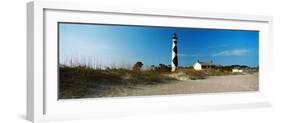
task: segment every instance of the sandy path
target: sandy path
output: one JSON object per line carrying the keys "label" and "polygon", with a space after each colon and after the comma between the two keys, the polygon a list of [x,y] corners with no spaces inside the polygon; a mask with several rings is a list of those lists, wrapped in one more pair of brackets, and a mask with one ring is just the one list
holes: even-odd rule
{"label": "sandy path", "polygon": [[213,76],[203,80],[194,80],[174,81],[172,82],[167,84],[163,84],[148,86],[140,86],[136,88],[138,89],[126,89],[126,94],[124,94],[128,96],[147,95],[155,95],[176,94],[180,94],[201,93],[206,93],[223,92],[227,92],[248,91],[253,91],[258,90],[258,74],[256,73],[254,74],[239,75],[219,76]]}

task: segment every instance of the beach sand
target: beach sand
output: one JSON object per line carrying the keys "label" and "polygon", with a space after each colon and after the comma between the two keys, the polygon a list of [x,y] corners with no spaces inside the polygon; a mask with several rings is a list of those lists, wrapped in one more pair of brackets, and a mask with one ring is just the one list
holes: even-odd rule
{"label": "beach sand", "polygon": [[258,89],[258,73],[254,73],[252,74],[238,75],[216,76],[211,76],[206,79],[198,80],[190,80],[174,81],[164,84],[155,85],[147,86],[138,86],[132,89],[127,89],[123,90],[123,93],[119,96],[134,96],[155,95],[163,95],[182,94],[203,93],[227,92],[231,92],[252,91],[257,91]]}

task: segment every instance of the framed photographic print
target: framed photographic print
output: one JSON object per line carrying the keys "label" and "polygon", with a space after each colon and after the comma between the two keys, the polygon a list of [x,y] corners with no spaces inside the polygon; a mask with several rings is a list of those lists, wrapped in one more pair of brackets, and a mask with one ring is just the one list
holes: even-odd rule
{"label": "framed photographic print", "polygon": [[160,113],[170,112],[225,109],[260,107],[266,107],[271,106],[267,99],[270,87],[270,75],[272,56],[272,17],[268,16],[246,15],[235,14],[166,10],[157,10],[95,6],[84,3],[35,2],[27,3],[27,26],[28,80],[27,115],[29,120],[33,121],[67,119],[74,119],[90,117],[105,117],[135,114]]}

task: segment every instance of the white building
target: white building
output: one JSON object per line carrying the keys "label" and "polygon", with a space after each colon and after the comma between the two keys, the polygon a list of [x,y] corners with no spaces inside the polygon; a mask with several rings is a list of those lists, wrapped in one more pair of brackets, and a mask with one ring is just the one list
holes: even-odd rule
{"label": "white building", "polygon": [[208,68],[214,68],[215,66],[215,64],[213,64],[213,61],[207,62],[200,62],[199,60],[193,64],[194,71],[195,70],[200,70]]}
{"label": "white building", "polygon": [[231,72],[236,73],[242,73],[244,71],[241,69],[235,68],[231,70],[233,71]]}

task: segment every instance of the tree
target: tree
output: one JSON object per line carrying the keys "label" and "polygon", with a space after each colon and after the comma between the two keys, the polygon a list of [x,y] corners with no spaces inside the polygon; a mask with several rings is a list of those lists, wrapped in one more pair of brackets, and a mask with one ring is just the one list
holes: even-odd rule
{"label": "tree", "polygon": [[155,65],[151,65],[150,70],[154,70],[152,71],[156,70],[156,66]]}
{"label": "tree", "polygon": [[143,65],[143,63],[139,61],[138,62],[137,61],[135,65],[134,63],[133,70],[136,71],[140,71]]}
{"label": "tree", "polygon": [[171,70],[171,66],[170,65],[160,64],[159,65],[159,70],[162,72],[167,72]]}

